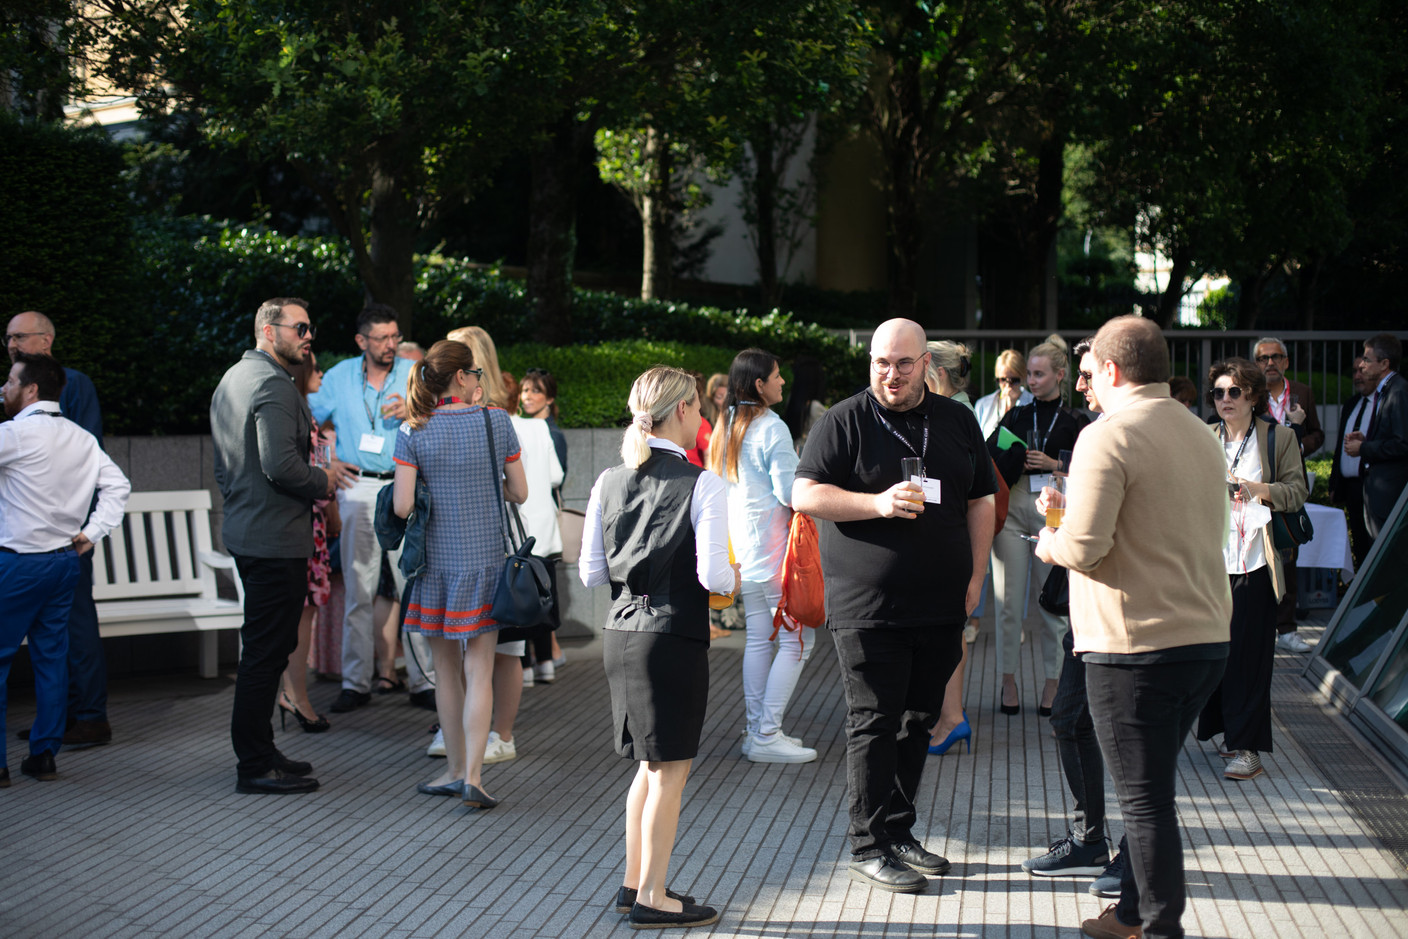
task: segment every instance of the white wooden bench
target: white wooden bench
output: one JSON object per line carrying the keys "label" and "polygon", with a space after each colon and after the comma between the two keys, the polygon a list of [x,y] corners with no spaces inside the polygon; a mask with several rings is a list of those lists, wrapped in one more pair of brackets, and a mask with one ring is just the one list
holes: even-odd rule
{"label": "white wooden bench", "polygon": [[[127,503],[123,523],[94,547],[94,595],[102,638],[196,631],[200,633],[199,670],[202,677],[215,677],[218,665],[217,630],[239,628],[243,621],[243,591],[231,557],[212,550],[210,518],[211,498],[207,489],[132,493]],[[216,569],[229,569],[239,600],[221,599],[217,594]]]}

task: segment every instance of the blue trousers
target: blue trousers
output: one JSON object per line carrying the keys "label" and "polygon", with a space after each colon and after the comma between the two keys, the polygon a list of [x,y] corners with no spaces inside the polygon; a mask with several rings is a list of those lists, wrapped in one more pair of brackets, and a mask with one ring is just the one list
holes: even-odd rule
{"label": "blue trousers", "polygon": [[79,557],[79,573],[68,623],[69,648],[68,659],[70,682],[68,698],[68,721],[107,721],[107,680],[105,659],[93,593],[93,551]]}
{"label": "blue trousers", "polygon": [[68,621],[79,572],[79,557],[73,549],[56,554],[26,555],[0,552],[0,658],[0,741],[3,741],[8,701],[8,680],[11,664],[22,642],[28,638],[37,702],[37,713],[29,738],[30,753],[59,752],[65,727],[68,680]]}

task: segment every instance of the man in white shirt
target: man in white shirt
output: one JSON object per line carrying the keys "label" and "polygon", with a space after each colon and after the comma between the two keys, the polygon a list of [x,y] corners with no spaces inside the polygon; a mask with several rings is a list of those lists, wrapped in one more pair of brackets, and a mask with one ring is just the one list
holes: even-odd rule
{"label": "man in white shirt", "polygon": [[[22,642],[28,637],[38,710],[30,735],[28,757],[21,763],[21,772],[41,781],[56,779],[55,755],[61,746],[66,721],[68,620],[79,572],[79,558],[121,521],[131,484],[88,432],[62,416],[58,402],[65,382],[64,369],[50,356],[18,353],[3,388],[5,413],[13,420],[0,425],[0,611],[0,740],[2,736],[9,665]],[[10,785],[8,767],[0,767],[0,786]],[[95,488],[99,497],[90,517],[89,510]]]}

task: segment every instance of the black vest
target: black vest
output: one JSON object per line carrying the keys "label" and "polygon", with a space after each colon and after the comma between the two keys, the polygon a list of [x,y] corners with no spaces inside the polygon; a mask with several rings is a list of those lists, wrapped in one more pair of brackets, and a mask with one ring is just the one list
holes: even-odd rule
{"label": "black vest", "polygon": [[702,470],[671,452],[657,450],[637,469],[617,465],[602,476],[601,488],[603,544],[614,600],[604,628],[617,630],[668,633],[708,641],[708,593],[698,580],[694,527],[690,518],[694,487]]}

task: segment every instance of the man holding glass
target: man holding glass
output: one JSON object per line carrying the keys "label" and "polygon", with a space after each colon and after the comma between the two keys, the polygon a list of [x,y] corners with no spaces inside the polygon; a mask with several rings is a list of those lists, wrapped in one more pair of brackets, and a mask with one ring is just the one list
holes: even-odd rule
{"label": "man holding glass", "polygon": [[1200,420],[1169,395],[1169,350],[1155,322],[1126,315],[1110,321],[1094,337],[1092,386],[1106,416],[1084,430],[1074,455],[1063,527],[1042,529],[1036,553],[1043,561],[1068,568],[1074,653],[1083,657],[1090,714],[1123,811],[1129,856],[1122,876],[1120,900],[1083,925],[1084,934],[1101,939],[1182,937],[1181,918],[1186,902],[1182,848],[1175,805],[1177,757],[1196,717],[1222,677],[1228,652],[1232,602],[1222,554],[1228,524],[1227,465],[1217,440]]}
{"label": "man holding glass", "polygon": [[[331,419],[336,429],[337,458],[354,467],[355,483],[337,492],[341,523],[340,554],[345,586],[345,608],[341,653],[342,691],[329,710],[335,713],[349,712],[370,702],[374,679],[379,693],[403,690],[394,666],[399,617],[385,601],[381,611],[376,610],[384,556],[373,527],[377,493],[394,478],[395,435],[407,414],[404,394],[413,362],[396,355],[402,338],[394,309],[385,304],[373,303],[366,306],[357,319],[355,341],[363,355],[340,362],[325,373],[321,389],[308,397],[313,416],[320,425]],[[415,655],[406,655],[413,703],[423,702],[433,709],[433,684],[420,669]],[[389,560],[398,592],[403,585],[397,567],[399,548]],[[429,650],[422,650],[421,661],[429,663]],[[379,673],[375,669],[378,650],[382,659]]]}
{"label": "man holding glass", "polygon": [[[892,319],[879,326],[871,342],[871,388],[837,404],[818,420],[807,437],[792,491],[793,508],[818,520],[828,619],[840,663],[847,706],[846,751],[852,879],[892,892],[920,892],[928,885],[924,875],[943,875],[951,866],[946,859],[925,849],[912,832],[917,821],[914,800],[947,680],[960,660],[963,627],[979,599],[993,534],[995,478],[978,423],[966,406],[926,390],[924,379],[928,356],[923,328],[908,319]],[[919,460],[918,474],[902,461]]]}

